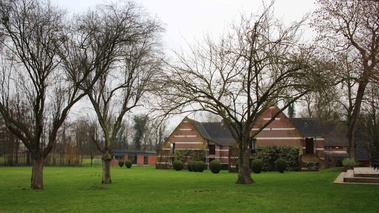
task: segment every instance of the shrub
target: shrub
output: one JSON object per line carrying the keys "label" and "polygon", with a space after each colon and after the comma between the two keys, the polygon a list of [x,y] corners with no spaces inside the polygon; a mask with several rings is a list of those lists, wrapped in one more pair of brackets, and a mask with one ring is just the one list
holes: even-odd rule
{"label": "shrub", "polygon": [[253,159],[261,159],[263,162],[263,166],[262,170],[265,171],[271,171],[275,170],[275,161],[280,158],[285,159],[287,162],[287,167],[286,169],[290,171],[296,171],[300,168],[299,161],[300,163],[299,155],[300,151],[299,147],[291,146],[259,146],[253,156]]}
{"label": "shrub", "polygon": [[316,162],[306,162],[305,164],[308,169],[308,171],[318,171],[319,167],[318,169],[318,164],[320,163]]}
{"label": "shrub", "polygon": [[220,161],[216,160],[212,160],[209,165],[210,169],[212,173],[217,174],[219,173],[221,169],[221,165]]}
{"label": "shrub", "polygon": [[351,169],[357,166],[357,162],[353,159],[349,158],[345,158],[342,162],[342,165],[347,168],[350,169]]}
{"label": "shrub", "polygon": [[180,160],[175,160],[173,163],[173,168],[177,171],[181,171],[183,169],[184,163]]}
{"label": "shrub", "polygon": [[196,161],[195,164],[195,169],[196,167],[195,172],[203,172],[205,168],[206,165],[205,162],[201,161]]}
{"label": "shrub", "polygon": [[184,163],[188,157],[190,159],[193,161],[205,161],[206,158],[205,151],[204,149],[200,150],[175,150],[174,155],[175,159],[178,160],[182,160]]}
{"label": "shrub", "polygon": [[132,166],[132,161],[131,160],[127,160],[125,161],[125,165],[127,168],[131,168]]}
{"label": "shrub", "polygon": [[275,166],[276,170],[280,172],[281,173],[283,173],[286,169],[287,165],[287,161],[281,158],[277,159],[275,162]]}
{"label": "shrub", "polygon": [[196,169],[193,167],[195,167],[194,163],[196,163],[194,161],[190,161],[187,163],[187,167],[188,171],[192,172],[193,171]]}
{"label": "shrub", "polygon": [[118,165],[121,167],[123,167],[124,163],[124,161],[122,160],[118,160]]}
{"label": "shrub", "polygon": [[260,159],[253,159],[251,163],[252,171],[257,174],[261,173],[263,166],[263,161]]}

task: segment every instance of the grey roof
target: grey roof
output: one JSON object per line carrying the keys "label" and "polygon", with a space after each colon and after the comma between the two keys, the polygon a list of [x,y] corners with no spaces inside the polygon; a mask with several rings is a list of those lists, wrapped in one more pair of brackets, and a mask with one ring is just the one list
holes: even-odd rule
{"label": "grey roof", "polygon": [[324,142],[325,146],[348,146],[348,141],[346,135],[346,125],[340,122],[323,122],[319,120],[315,119],[307,118],[292,118],[290,119],[293,124],[300,132],[305,137],[324,137]]}
{"label": "grey roof", "polygon": [[156,152],[154,151],[136,150],[112,150],[112,155],[115,156],[124,156],[125,154],[132,155],[138,155],[151,156],[155,156],[156,154]]}
{"label": "grey roof", "polygon": [[222,122],[200,122],[190,119],[191,122],[196,129],[202,137],[217,144],[217,145],[224,146],[233,146],[237,143],[236,142],[231,133],[228,127]]}
{"label": "grey roof", "polygon": [[290,120],[292,123],[301,134],[305,137],[318,137],[323,136],[322,132],[322,128],[319,121],[315,120],[316,119],[304,118],[290,118]]}
{"label": "grey roof", "polygon": [[325,131],[325,146],[348,146],[349,144],[347,136],[347,128],[345,124],[339,123],[330,123],[326,126]]}

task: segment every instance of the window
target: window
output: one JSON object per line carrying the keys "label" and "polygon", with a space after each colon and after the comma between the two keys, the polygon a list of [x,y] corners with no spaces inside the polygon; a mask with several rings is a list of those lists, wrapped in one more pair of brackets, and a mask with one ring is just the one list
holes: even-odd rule
{"label": "window", "polygon": [[255,153],[256,147],[256,139],[252,139],[254,140],[250,141],[249,146],[250,149],[252,154]]}
{"label": "window", "polygon": [[215,145],[208,145],[209,153],[209,155],[215,155]]}
{"label": "window", "polygon": [[170,146],[170,153],[173,154],[174,154],[175,148],[175,143],[171,143]]}

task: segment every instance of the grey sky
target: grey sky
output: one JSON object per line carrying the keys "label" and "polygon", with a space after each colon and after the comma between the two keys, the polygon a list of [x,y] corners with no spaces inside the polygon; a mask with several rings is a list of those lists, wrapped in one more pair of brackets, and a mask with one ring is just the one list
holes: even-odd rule
{"label": "grey sky", "polygon": [[[272,0],[138,0],[137,2],[144,6],[148,10],[150,14],[157,17],[165,24],[166,32],[163,38],[166,47],[174,50],[179,48],[185,46],[185,41],[192,42],[194,38],[201,39],[207,33],[214,35],[221,34],[233,20],[235,20],[242,13],[246,14],[255,13],[261,9],[262,2],[268,4]],[[275,4],[275,9],[276,17],[288,21],[299,19],[314,8],[314,0],[277,0]],[[99,4],[109,2],[101,0],[51,0],[52,3],[66,9],[70,12],[80,12]]]}

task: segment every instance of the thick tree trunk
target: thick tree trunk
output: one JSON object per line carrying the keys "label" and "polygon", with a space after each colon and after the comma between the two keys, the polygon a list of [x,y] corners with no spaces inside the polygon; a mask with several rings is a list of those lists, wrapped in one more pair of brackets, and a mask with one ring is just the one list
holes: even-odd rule
{"label": "thick tree trunk", "polygon": [[43,189],[43,166],[44,160],[41,156],[41,158],[35,159],[33,159],[32,173],[31,184],[31,189]]}
{"label": "thick tree trunk", "polygon": [[250,163],[250,157],[251,153],[249,149],[248,148],[248,143],[246,142],[244,143],[242,143],[240,148],[239,151],[240,151],[238,163],[238,178],[236,182],[238,184],[250,184],[254,183],[254,182],[251,176]]}
{"label": "thick tree trunk", "polygon": [[111,182],[111,178],[110,167],[111,159],[103,159],[102,162],[102,184],[111,184],[112,180]]}

